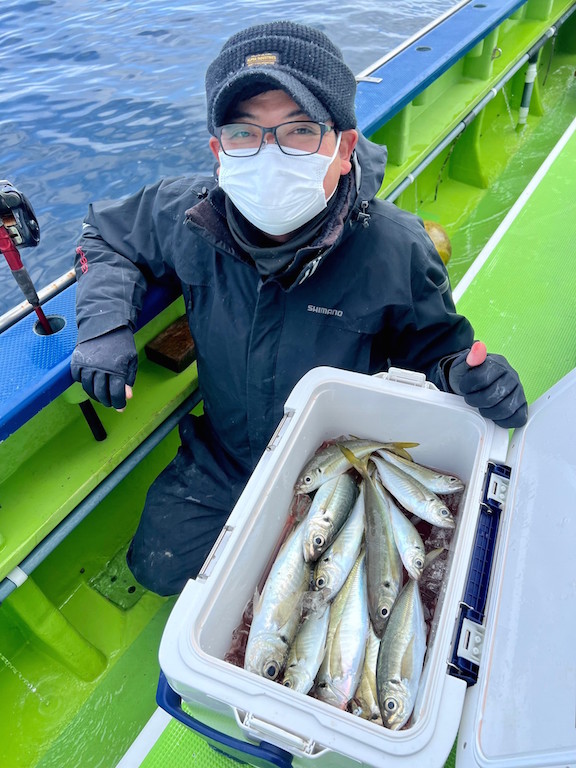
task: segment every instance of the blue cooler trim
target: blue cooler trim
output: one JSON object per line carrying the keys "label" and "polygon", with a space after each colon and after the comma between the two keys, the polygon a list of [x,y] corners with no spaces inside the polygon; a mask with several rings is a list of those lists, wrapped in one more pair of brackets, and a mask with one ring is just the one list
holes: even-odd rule
{"label": "blue cooler trim", "polygon": [[458,647],[464,620],[469,619],[482,627],[484,619],[486,603],[502,507],[502,503],[494,499],[488,490],[493,486],[495,479],[502,478],[506,483],[510,477],[510,468],[504,465],[499,465],[489,462],[486,477],[476,534],[468,575],[457,624],[456,637],[449,666],[450,674],[465,680],[468,686],[473,685],[477,682],[479,665],[458,655]]}
{"label": "blue cooler trim", "polygon": [[177,720],[202,736],[216,751],[220,752],[242,764],[265,768],[272,766],[279,768],[292,768],[292,755],[287,751],[266,742],[261,742],[257,746],[223,733],[201,722],[193,717],[182,709],[182,698],[170,686],[163,672],[161,672],[159,678],[156,697],[157,704]]}

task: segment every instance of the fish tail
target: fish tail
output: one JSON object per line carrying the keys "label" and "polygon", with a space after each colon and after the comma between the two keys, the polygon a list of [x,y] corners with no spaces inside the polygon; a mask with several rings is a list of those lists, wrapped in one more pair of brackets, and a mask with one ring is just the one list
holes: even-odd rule
{"label": "fish tail", "polygon": [[395,454],[409,461],[414,461],[407,449],[416,447],[420,444],[417,442],[392,442],[386,445],[385,450]]}
{"label": "fish tail", "polygon": [[345,457],[354,468],[364,477],[368,477],[369,475],[368,468],[369,456],[363,459],[358,458],[350,449],[338,442],[338,446]]}

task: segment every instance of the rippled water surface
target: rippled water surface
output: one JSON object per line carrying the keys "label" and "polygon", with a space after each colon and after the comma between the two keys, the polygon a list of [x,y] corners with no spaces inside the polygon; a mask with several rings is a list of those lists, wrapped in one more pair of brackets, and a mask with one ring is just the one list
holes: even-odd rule
{"label": "rippled water surface", "polygon": [[[341,48],[349,66],[358,73],[456,4],[456,0],[417,0],[329,2],[322,0],[205,0],[199,2],[144,0],[1,0],[0,15],[0,178],[7,179],[30,198],[42,228],[40,245],[21,254],[38,290],[71,268],[74,246],[89,201],[123,196],[158,178],[212,168],[205,125],[204,72],[226,38],[246,25],[284,18],[313,25],[325,31]],[[0,263],[0,315],[23,299],[3,259]]]}

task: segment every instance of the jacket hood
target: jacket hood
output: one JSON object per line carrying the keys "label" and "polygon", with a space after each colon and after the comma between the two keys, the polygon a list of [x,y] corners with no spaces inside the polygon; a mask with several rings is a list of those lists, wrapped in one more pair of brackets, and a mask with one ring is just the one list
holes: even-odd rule
{"label": "jacket hood", "polygon": [[358,199],[369,201],[373,199],[382,185],[385,173],[387,158],[387,147],[379,145],[366,139],[363,134],[359,132],[359,136],[353,157],[353,164],[356,176],[356,184],[358,191]]}

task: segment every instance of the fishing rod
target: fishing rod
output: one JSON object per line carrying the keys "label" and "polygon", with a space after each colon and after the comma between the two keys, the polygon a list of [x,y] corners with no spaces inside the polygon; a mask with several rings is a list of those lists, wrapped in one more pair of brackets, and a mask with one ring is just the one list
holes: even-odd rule
{"label": "fishing rod", "polygon": [[[29,200],[7,180],[0,180],[0,250],[7,262],[13,276],[25,297],[36,313],[40,325],[45,335],[52,335],[57,329],[53,328],[43,309],[32,280],[22,261],[18,248],[38,246],[40,238],[40,227]],[[78,404],[96,440],[100,441],[106,438],[106,431],[91,402],[87,399]]]}
{"label": "fishing rod", "polygon": [[23,264],[16,244],[22,247],[37,246],[40,238],[39,225],[28,199],[14,188],[7,180],[1,180],[0,185],[0,248],[17,283],[26,298],[33,308],[46,335],[52,334],[53,330],[40,304],[39,298],[27,270]]}

